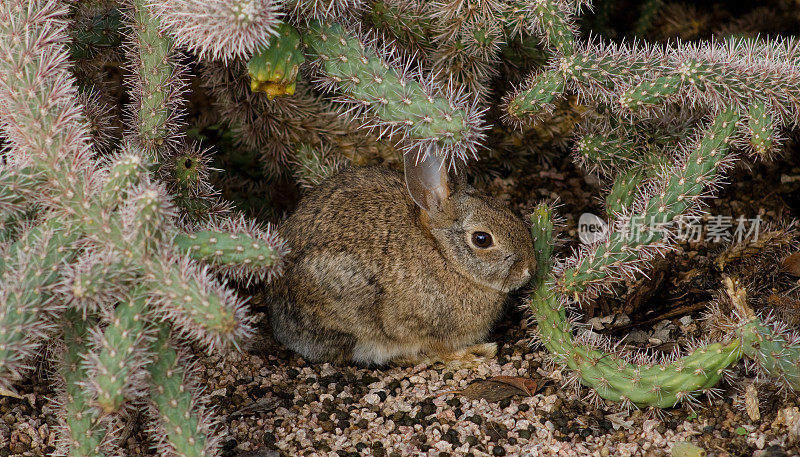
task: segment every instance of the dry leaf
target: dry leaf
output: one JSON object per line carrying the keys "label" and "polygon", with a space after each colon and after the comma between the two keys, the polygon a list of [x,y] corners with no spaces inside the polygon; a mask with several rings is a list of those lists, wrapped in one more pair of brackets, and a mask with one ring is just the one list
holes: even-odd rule
{"label": "dry leaf", "polygon": [[237,454],[236,453],[236,457],[281,457],[281,455],[278,451],[270,449],[265,448],[261,448],[256,450],[250,451],[242,451]]}
{"label": "dry leaf", "polygon": [[782,271],[796,277],[800,277],[800,252],[789,255],[782,261],[780,266]]}
{"label": "dry leaf", "polygon": [[606,414],[605,418],[611,422],[614,430],[618,430],[619,428],[623,428],[627,430],[632,430],[634,422],[633,420],[626,420],[629,416],[629,412],[625,411],[612,414]]}
{"label": "dry leaf", "polygon": [[538,385],[533,379],[523,377],[507,376],[496,376],[491,378],[482,380],[477,380],[471,383],[463,390],[451,391],[444,392],[436,396],[446,395],[451,393],[462,395],[470,399],[474,400],[482,398],[490,402],[496,402],[515,395],[531,396],[537,391]]}
{"label": "dry leaf", "polygon": [[231,418],[240,416],[256,414],[271,411],[275,409],[279,406],[284,406],[284,402],[282,399],[274,397],[264,397],[251,404],[240,409],[234,412],[229,415]]}
{"label": "dry leaf", "polygon": [[761,420],[760,408],[759,407],[758,393],[754,383],[749,383],[746,388],[744,398],[745,396],[745,410],[748,416],[754,423]]}

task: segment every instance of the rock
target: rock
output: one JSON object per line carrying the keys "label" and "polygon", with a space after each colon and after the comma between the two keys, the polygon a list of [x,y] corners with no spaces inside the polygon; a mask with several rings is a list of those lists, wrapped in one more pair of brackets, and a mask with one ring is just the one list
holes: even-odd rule
{"label": "rock", "polygon": [[375,393],[371,393],[364,396],[363,399],[365,402],[371,405],[375,405],[377,404],[381,401],[380,397],[376,394]]}
{"label": "rock", "polygon": [[786,427],[789,436],[796,440],[800,438],[800,408],[796,407],[789,407],[779,410],[775,420],[771,425],[772,428]]}

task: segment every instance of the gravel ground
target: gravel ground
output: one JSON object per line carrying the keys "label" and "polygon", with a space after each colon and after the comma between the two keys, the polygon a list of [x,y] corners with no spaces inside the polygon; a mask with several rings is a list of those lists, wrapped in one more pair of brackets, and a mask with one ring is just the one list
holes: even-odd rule
{"label": "gravel ground", "polygon": [[[232,419],[227,424],[231,439],[224,444],[230,454],[267,447],[286,455],[467,456],[498,455],[641,455],[654,456],[668,454],[674,443],[686,440],[715,451],[715,455],[750,455],[754,450],[765,456],[799,455],[789,447],[796,445],[800,426],[797,403],[786,403],[781,418],[753,423],[741,412],[731,407],[731,397],[712,408],[699,408],[696,419],[680,408],[662,419],[647,416],[643,411],[621,412],[592,407],[580,398],[588,392],[563,391],[552,379],[555,373],[542,367],[544,352],[529,350],[523,327],[519,325],[506,330],[505,340],[517,342],[502,346],[499,357],[470,370],[450,370],[442,365],[375,370],[307,363],[281,349],[266,356],[233,354],[226,358],[214,357],[202,361],[215,399],[224,414],[251,404],[253,398],[262,398],[268,392],[278,405],[272,411]],[[483,399],[470,400],[456,394],[436,395],[442,392],[463,389],[472,381],[498,375],[531,377],[543,387],[534,397],[515,396],[492,404]],[[787,414],[792,416],[792,434],[782,422]]]}
{"label": "gravel ground", "polygon": [[[711,405],[704,401],[694,412],[680,407],[659,418],[642,411],[621,412],[606,406],[598,408],[581,399],[588,391],[561,390],[558,375],[543,363],[546,352],[529,350],[526,329],[519,313],[512,312],[492,337],[502,345],[498,357],[471,369],[451,369],[442,365],[376,369],[308,363],[266,337],[245,352],[199,358],[198,373],[222,422],[224,456],[427,456],[500,456],[504,455],[565,456],[653,456],[668,455],[676,442],[690,441],[717,456],[750,455],[764,457],[800,455],[800,404],[797,400],[765,405],[760,421],[754,421],[733,405],[739,393],[727,387],[722,399]],[[47,396],[38,381],[26,386],[25,399],[0,398],[0,455],[41,456],[53,452],[55,422]],[[470,382],[500,375],[532,378],[540,387],[534,396],[518,395],[496,402],[441,393],[465,388]],[[131,455],[150,455],[142,430],[135,430],[125,445]],[[697,329],[691,321],[686,325],[671,325],[673,335]],[[645,332],[653,335],[668,325],[660,324]]]}
{"label": "gravel ground", "polygon": [[[296,355],[265,345],[267,356],[248,353],[206,359],[202,362],[214,400],[226,414],[248,406],[266,395],[274,400],[274,410],[258,414],[233,418],[227,423],[230,436],[224,447],[230,455],[266,447],[278,451],[280,455],[471,456],[534,455],[551,456],[594,455],[599,456],[668,455],[675,442],[690,441],[718,455],[751,455],[771,456],[796,455],[800,436],[800,416],[797,402],[786,403],[777,415],[767,415],[756,424],[732,405],[735,392],[726,392],[724,401],[697,409],[697,418],[681,407],[662,418],[650,417],[643,411],[622,412],[592,406],[581,400],[587,389],[578,392],[561,390],[557,374],[543,366],[544,351],[530,351],[523,324],[508,322],[500,341],[506,341],[497,358],[472,369],[451,370],[442,365],[374,370],[306,363]],[[536,395],[530,397],[516,396],[490,404],[485,399],[471,400],[456,394],[437,395],[464,388],[472,381],[498,375],[530,377],[542,387]]]}

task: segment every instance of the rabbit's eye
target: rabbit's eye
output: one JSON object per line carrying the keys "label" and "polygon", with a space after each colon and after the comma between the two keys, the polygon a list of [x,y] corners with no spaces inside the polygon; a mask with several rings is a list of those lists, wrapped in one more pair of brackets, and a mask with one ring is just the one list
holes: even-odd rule
{"label": "rabbit's eye", "polygon": [[493,242],[492,237],[489,233],[479,231],[472,234],[472,243],[476,246],[480,248],[487,248],[491,246]]}

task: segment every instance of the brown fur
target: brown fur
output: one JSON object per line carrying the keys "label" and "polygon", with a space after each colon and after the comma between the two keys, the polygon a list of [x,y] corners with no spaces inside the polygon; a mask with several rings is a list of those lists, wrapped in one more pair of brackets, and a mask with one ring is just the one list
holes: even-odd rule
{"label": "brown fur", "polygon": [[[303,199],[296,212],[288,218],[278,231],[291,248],[284,275],[271,283],[267,294],[271,321],[276,338],[311,361],[382,363],[392,360],[412,363],[428,357],[447,360],[494,355],[493,346],[477,345],[471,351],[466,347],[483,339],[501,314],[508,292],[523,285],[535,267],[531,240],[523,222],[511,212],[464,184],[456,184],[450,196],[437,210],[429,212],[420,208],[409,195],[402,174],[383,168],[348,168],[321,184]],[[491,232],[497,248],[482,250],[469,248],[469,228]]]}

